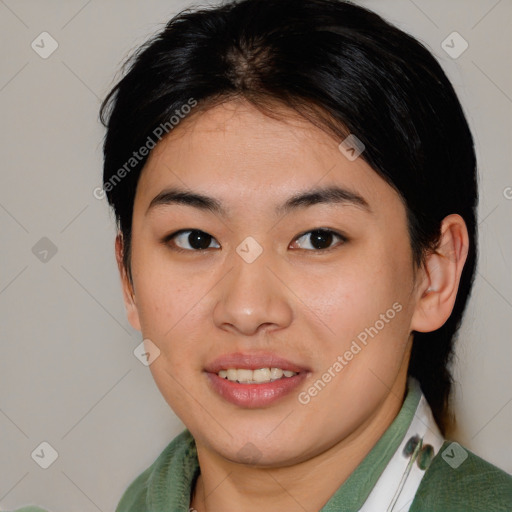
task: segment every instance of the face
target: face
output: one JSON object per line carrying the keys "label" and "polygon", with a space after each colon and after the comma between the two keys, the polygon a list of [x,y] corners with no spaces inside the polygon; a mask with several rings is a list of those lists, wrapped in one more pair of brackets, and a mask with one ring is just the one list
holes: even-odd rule
{"label": "face", "polygon": [[[154,148],[138,182],[133,215],[131,263],[135,303],[129,307],[129,321],[161,352],[149,368],[162,394],[202,447],[228,460],[242,462],[252,459],[265,466],[289,465],[311,458],[353,435],[375,414],[399,378],[404,380],[416,304],[415,283],[405,207],[396,192],[361,159],[350,160],[338,148],[339,142],[306,121],[290,114],[286,121],[269,118],[245,102],[228,102],[185,120]],[[205,197],[192,200],[170,193],[176,190]]]}

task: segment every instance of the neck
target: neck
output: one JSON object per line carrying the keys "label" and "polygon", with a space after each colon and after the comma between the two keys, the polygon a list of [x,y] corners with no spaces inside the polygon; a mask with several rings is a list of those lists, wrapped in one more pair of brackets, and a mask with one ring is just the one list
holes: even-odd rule
{"label": "neck", "polygon": [[261,468],[230,462],[202,445],[197,443],[197,452],[201,472],[196,482],[191,503],[192,511],[207,512],[221,510],[225,512],[258,512],[262,510],[286,510],[291,512],[309,510],[320,510],[330,498],[363,460],[394,420],[401,408],[406,388],[407,374],[401,374],[394,383],[383,403],[368,420],[349,436],[325,451],[308,460],[292,466],[269,468]]}

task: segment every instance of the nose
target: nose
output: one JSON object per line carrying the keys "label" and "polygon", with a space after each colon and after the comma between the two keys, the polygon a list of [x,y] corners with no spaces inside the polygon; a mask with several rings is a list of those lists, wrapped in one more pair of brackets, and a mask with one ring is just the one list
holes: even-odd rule
{"label": "nose", "polygon": [[230,270],[225,278],[219,283],[218,298],[213,311],[213,321],[217,327],[241,335],[252,336],[263,330],[273,330],[285,328],[292,322],[294,312],[291,301],[294,295],[285,284],[284,272],[279,264],[279,257],[272,257],[270,250],[265,251],[255,260],[249,263],[235,252],[230,259]]}

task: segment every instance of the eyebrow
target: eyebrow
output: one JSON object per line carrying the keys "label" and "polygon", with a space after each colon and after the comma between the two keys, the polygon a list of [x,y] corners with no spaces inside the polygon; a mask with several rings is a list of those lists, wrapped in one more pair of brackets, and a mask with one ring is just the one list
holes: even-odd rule
{"label": "eyebrow", "polygon": [[[368,213],[373,213],[368,203],[361,195],[347,189],[336,186],[329,186],[316,188],[305,192],[296,194],[287,199],[284,204],[277,206],[275,211],[276,215],[283,215],[288,213],[293,210],[302,209],[318,204],[339,204],[353,206],[357,207]],[[166,206],[174,204],[182,204],[194,207],[204,211],[208,211],[226,218],[229,214],[220,201],[216,198],[178,188],[169,188],[163,190],[152,199],[146,211],[146,215],[153,209],[160,206]]]}

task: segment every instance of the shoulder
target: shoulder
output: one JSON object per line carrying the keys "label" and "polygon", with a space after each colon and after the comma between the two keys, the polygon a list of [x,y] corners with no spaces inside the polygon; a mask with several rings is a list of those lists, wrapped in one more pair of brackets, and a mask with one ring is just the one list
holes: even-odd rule
{"label": "shoulder", "polygon": [[455,442],[445,441],[438,454],[432,461],[422,480],[411,507],[410,512],[447,511],[453,512],[512,511],[512,476]]}
{"label": "shoulder", "polygon": [[156,489],[161,490],[163,482],[175,480],[172,475],[176,470],[176,462],[188,461],[195,456],[195,443],[193,438],[187,428],[168,444],[153,463],[153,464],[135,478],[125,491],[116,509],[116,512],[142,512],[146,510],[148,496]]}
{"label": "shoulder", "polygon": [[[189,431],[185,429],[168,444],[152,464],[134,479],[123,494],[115,512],[144,512],[148,510],[148,504],[160,501],[167,503],[171,496],[179,500],[189,491],[181,489],[181,494],[169,486],[167,482],[173,482],[182,488],[191,481],[196,470],[197,461],[195,441]],[[49,512],[36,506],[25,506],[11,512]]]}

